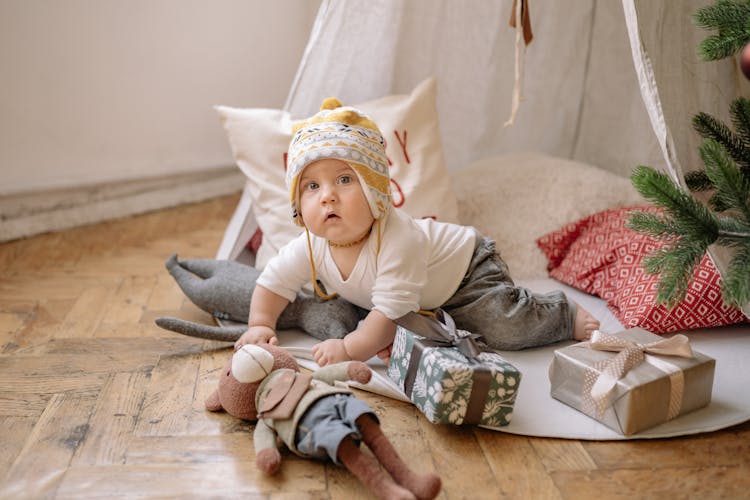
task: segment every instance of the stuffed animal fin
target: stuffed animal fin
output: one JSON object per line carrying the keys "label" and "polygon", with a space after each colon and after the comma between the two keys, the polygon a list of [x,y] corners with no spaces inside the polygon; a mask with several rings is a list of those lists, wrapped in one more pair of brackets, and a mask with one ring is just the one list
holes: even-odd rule
{"label": "stuffed animal fin", "polygon": [[203,283],[203,276],[198,275],[187,268],[178,259],[178,255],[174,253],[166,260],[165,265],[168,271],[188,297],[193,297],[197,292],[197,287]]}
{"label": "stuffed animal fin", "polygon": [[178,261],[180,266],[200,278],[207,279],[212,277],[218,273],[220,267],[225,261],[214,260],[210,259],[187,259],[185,260]]}
{"label": "stuffed animal fin", "polygon": [[178,318],[166,317],[159,317],[154,321],[158,326],[164,329],[192,337],[225,342],[235,342],[247,329],[247,325],[225,326],[219,327],[186,321]]}

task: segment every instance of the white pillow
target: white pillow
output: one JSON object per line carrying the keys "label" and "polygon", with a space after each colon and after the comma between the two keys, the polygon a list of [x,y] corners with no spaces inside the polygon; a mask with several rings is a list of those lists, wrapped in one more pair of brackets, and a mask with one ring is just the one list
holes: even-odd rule
{"label": "white pillow", "polygon": [[498,253],[508,265],[512,278],[541,278],[547,276],[547,260],[536,244],[536,239],[571,222],[608,208],[643,204],[644,200],[632,186],[629,179],[597,167],[580,162],[533,153],[516,153],[480,160],[453,174],[455,191],[458,199],[459,217],[462,224],[474,226],[487,236],[495,239]]}
{"label": "white pillow", "polygon": [[[394,95],[354,105],[371,116],[378,125],[387,143],[386,152],[391,163],[393,204],[416,218],[433,217],[441,221],[458,222],[457,203],[445,165],[436,106],[436,83],[433,77],[421,82],[409,95]],[[266,109],[240,109],[217,105],[216,110],[222,119],[236,163],[247,177],[253,212],[264,238],[256,258],[256,267],[262,269],[270,258],[302,230],[291,221],[289,198],[284,182],[285,158],[291,135],[292,117],[285,111]]]}

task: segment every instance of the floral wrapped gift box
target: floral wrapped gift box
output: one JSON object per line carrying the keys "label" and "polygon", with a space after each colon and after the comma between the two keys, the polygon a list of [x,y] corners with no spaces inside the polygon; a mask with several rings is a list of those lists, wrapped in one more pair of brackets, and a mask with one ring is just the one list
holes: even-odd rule
{"label": "floral wrapped gift box", "polygon": [[518,370],[499,355],[482,344],[479,337],[460,330],[456,330],[451,318],[442,311],[438,311],[436,319],[416,314],[408,315],[398,321],[398,326],[387,371],[388,375],[424,415],[432,423],[463,424],[477,424],[493,427],[505,426],[510,422],[521,376]]}

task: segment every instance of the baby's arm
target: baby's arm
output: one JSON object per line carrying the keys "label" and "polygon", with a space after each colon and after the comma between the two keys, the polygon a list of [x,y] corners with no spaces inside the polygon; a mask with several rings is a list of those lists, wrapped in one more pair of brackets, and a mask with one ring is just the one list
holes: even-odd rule
{"label": "baby's arm", "polygon": [[262,343],[279,344],[275,331],[277,321],[281,313],[289,303],[287,299],[267,289],[260,285],[256,285],[251,300],[248,323],[248,330],[235,342],[235,351],[246,344],[257,344]]}
{"label": "baby's arm", "polygon": [[330,339],[315,345],[312,349],[313,359],[321,366],[342,361],[353,360],[366,361],[391,344],[395,336],[396,327],[395,323],[377,310],[373,310],[368,314],[360,327],[349,334],[343,339]]}

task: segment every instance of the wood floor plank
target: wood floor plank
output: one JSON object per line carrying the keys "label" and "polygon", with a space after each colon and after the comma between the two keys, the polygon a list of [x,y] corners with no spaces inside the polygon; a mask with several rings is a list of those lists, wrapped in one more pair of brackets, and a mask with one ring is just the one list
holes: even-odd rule
{"label": "wood floor plank", "polygon": [[283,463],[281,471],[275,476],[267,477],[255,467],[254,461],[236,461],[230,464],[204,463],[149,465],[133,465],[82,467],[70,468],[60,486],[56,498],[61,499],[76,499],[84,497],[145,498],[154,497],[157,491],[160,498],[264,498],[270,493],[283,491],[289,494],[325,491],[325,484],[322,474],[311,474],[308,470],[308,464],[301,460],[290,460]]}
{"label": "wood floor plank", "polygon": [[[194,498],[333,499],[372,498],[352,475],[343,468],[297,457],[284,450],[281,474],[269,478],[256,469],[252,440],[254,424],[203,409],[203,402],[217,384],[221,369],[232,353],[231,344],[194,339],[160,329],[152,323],[157,316],[167,315],[213,325],[213,318],[185,298],[164,267],[164,260],[175,251],[183,258],[212,258],[239,197],[233,196],[42,236],[0,244],[0,498]],[[750,487],[750,422],[717,432],[671,439],[601,442],[532,438],[475,428],[432,425],[411,405],[356,390],[379,417],[382,428],[402,457],[418,472],[437,471],[444,483],[440,499],[475,498],[746,498]]]}
{"label": "wood floor plank", "polygon": [[240,431],[209,435],[192,434],[180,436],[131,436],[125,456],[125,464],[130,465],[150,465],[214,463],[222,467],[230,466],[235,462],[255,462],[255,455],[252,443],[252,433],[253,427],[248,423]]}
{"label": "wood floor plank", "polygon": [[55,333],[55,338],[80,338],[93,337],[107,310],[107,304],[111,303],[118,284],[113,283],[108,286],[93,286],[82,291]]}
{"label": "wood floor plank", "polygon": [[198,372],[198,376],[192,404],[192,413],[189,424],[189,434],[208,435],[237,432],[250,425],[223,412],[212,412],[205,409],[205,401],[217,388],[223,370],[231,358],[234,350],[230,347],[219,349],[202,351]]}
{"label": "wood floor plank", "polygon": [[89,423],[86,435],[73,460],[73,466],[113,465],[125,463],[125,459],[144,397],[148,375],[144,370],[135,372],[119,372],[111,375],[101,389]]}
{"label": "wood floor plank", "polygon": [[36,244],[36,240],[32,238],[28,239],[21,239],[7,242],[0,244],[0,275],[4,278],[12,276],[21,272],[21,270],[16,268],[16,262],[19,256],[24,254],[26,249]]}
{"label": "wood floor plank", "polygon": [[180,356],[165,356],[160,359],[153,371],[135,432],[137,436],[177,436],[187,434],[189,427],[189,423],[193,409],[193,399],[201,356],[196,354]]}
{"label": "wood floor plank", "polygon": [[94,404],[93,394],[68,393],[55,395],[35,425],[22,450],[12,465],[0,492],[1,498],[40,498],[47,497],[54,493],[63,477],[66,473],[72,457],[87,431],[89,416]]}
{"label": "wood floor plank", "polygon": [[581,442],[573,440],[538,438],[530,442],[532,446],[547,471],[566,470],[591,470],[597,468],[597,464],[589,454]]}
{"label": "wood floor plank", "polygon": [[750,465],[750,421],[737,426],[709,434],[665,440],[626,441],[617,446],[604,442],[594,442],[583,444],[588,452],[602,469],[629,468],[707,467],[721,465]]}
{"label": "wood floor plank", "polygon": [[34,346],[42,346],[53,339],[62,319],[67,313],[74,301],[64,299],[44,300],[33,302],[33,309],[30,314],[26,315],[27,320],[21,328],[16,331],[8,343],[3,345],[2,353],[18,352]]}
{"label": "wood floor plank", "polygon": [[477,428],[476,432],[478,441],[495,477],[498,486],[497,497],[522,499],[533,498],[557,499],[563,497],[551,479],[542,460],[535,451],[532,440],[525,437]]}
{"label": "wood floor plank", "polygon": [[110,325],[116,325],[133,323],[134,324],[139,322],[144,310],[146,309],[146,304],[155,284],[155,276],[146,276],[130,275],[125,278],[112,296],[110,301],[101,305],[107,311],[102,319],[102,329]]}
{"label": "wood floor plank", "polygon": [[5,345],[11,342],[14,342],[16,335],[27,323],[30,319],[30,314],[26,314],[14,312],[0,312],[0,345]]}
{"label": "wood floor plank", "polygon": [[158,274],[151,294],[146,304],[146,310],[175,310],[180,308],[183,302],[185,297],[183,293],[172,277],[165,269],[164,272]]}
{"label": "wood floor plank", "polygon": [[51,396],[50,394],[43,394],[35,392],[23,393],[16,392],[0,391],[0,416],[7,417],[27,417],[38,418],[47,406]]}
{"label": "wood floor plank", "polygon": [[642,499],[685,498],[725,498],[732,499],[747,498],[747,494],[750,489],[750,468],[746,466],[718,466],[693,468],[689,467],[652,469],[629,469],[580,472],[564,471],[552,473],[552,478],[565,497],[570,498],[637,498]]}
{"label": "wood floor plank", "polygon": [[[31,416],[0,416],[0,427],[2,430],[0,444],[0,484],[3,483],[2,479],[6,477],[11,466],[22,450],[38,419],[39,415]],[[0,491],[2,491],[2,486],[0,486]]]}
{"label": "wood floor plank", "polygon": [[14,357],[0,357],[0,387],[4,392],[20,394],[25,393],[52,394],[71,391],[80,392],[97,390],[105,380],[108,369],[101,364],[99,360],[94,360],[87,356],[49,356],[42,358],[34,356]]}
{"label": "wood floor plank", "polygon": [[429,445],[435,463],[436,471],[443,481],[443,493],[448,498],[497,499],[499,492],[499,485],[475,437],[472,427],[466,426],[435,425],[420,416],[420,425],[424,432],[426,441]]}

